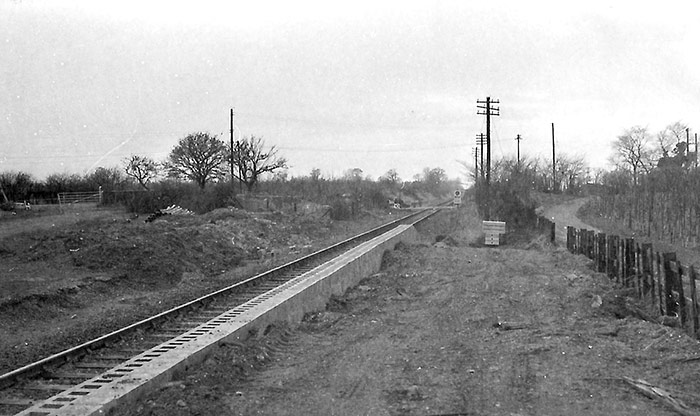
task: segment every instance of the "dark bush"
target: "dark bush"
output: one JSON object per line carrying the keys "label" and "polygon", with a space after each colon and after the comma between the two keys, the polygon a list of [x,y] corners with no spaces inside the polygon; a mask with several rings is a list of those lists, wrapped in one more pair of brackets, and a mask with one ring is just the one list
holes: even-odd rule
{"label": "dark bush", "polygon": [[9,203],[9,202],[7,203],[0,203],[0,210],[9,212],[11,211],[15,211],[15,207],[14,203]]}
{"label": "dark bush", "polygon": [[474,191],[478,209],[480,215],[483,219],[488,220],[504,221],[508,224],[508,228],[515,229],[529,228],[536,226],[536,203],[530,196],[528,188],[522,187],[513,181],[491,183],[490,188],[483,185],[477,186]]}
{"label": "dark bush", "polygon": [[211,184],[203,190],[198,186],[192,183],[188,183],[172,181],[164,181],[152,185],[149,191],[132,191],[111,193],[107,198],[107,203],[122,204],[129,212],[148,213],[174,205],[199,213],[204,213],[219,208],[237,205],[234,190],[229,183],[221,183]]}
{"label": "dark bush", "polygon": [[353,209],[352,202],[341,197],[338,197],[331,200],[329,213],[331,220],[347,220],[352,218],[353,214]]}

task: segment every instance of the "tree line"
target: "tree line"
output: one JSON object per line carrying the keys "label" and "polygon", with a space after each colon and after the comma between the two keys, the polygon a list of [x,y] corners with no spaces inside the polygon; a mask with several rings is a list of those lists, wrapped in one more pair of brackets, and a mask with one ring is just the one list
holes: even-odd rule
{"label": "tree line", "polygon": [[[391,169],[375,181],[359,168],[350,168],[339,178],[325,178],[317,167],[305,176],[289,178],[287,159],[279,155],[275,146],[267,147],[261,137],[252,136],[235,141],[233,148],[209,133],[195,132],[181,139],[173,148],[165,161],[159,162],[147,156],[133,154],[125,159],[122,166],[100,167],[84,175],[65,173],[50,174],[44,181],[35,180],[29,173],[12,171],[0,172],[0,203],[14,201],[28,201],[34,204],[55,203],[59,192],[87,192],[102,189],[108,202],[124,204],[130,211],[147,212],[172,204],[189,205],[193,210],[202,211],[235,204],[236,193],[257,192],[308,199],[324,204],[340,200],[351,200],[366,206],[385,206],[389,197],[399,200],[403,197],[414,200],[421,198],[421,194],[444,195],[459,187],[459,181],[448,179],[444,169],[426,167],[421,174],[415,175],[412,180],[402,180],[395,169]],[[6,209],[13,209],[12,204],[7,204]]]}
{"label": "tree line", "polygon": [[124,160],[122,167],[99,167],[83,176],[73,173],[60,173],[52,174],[42,181],[35,180],[29,173],[12,171],[0,172],[0,198],[9,201],[19,201],[31,199],[52,202],[60,192],[81,192],[94,191],[100,188],[105,191],[126,190],[134,186],[147,191],[153,182],[160,180],[190,180],[202,189],[209,183],[229,179],[228,172],[249,191],[255,187],[264,173],[273,172],[287,167],[286,159],[278,156],[274,145],[266,150],[263,138],[252,136],[236,141],[233,150],[215,136],[205,132],[197,132],[188,135],[180,140],[174,147],[165,161],[159,162],[147,156],[133,154]]}

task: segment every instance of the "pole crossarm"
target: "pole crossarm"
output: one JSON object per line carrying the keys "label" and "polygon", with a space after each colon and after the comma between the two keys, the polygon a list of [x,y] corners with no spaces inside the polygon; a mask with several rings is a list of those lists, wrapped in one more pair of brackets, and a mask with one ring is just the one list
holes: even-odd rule
{"label": "pole crossarm", "polygon": [[491,147],[490,116],[500,116],[500,111],[499,107],[493,107],[492,104],[499,104],[499,99],[492,100],[491,97],[486,97],[486,100],[477,100],[477,115],[486,115],[486,175],[485,173],[487,187],[490,183],[491,157]]}

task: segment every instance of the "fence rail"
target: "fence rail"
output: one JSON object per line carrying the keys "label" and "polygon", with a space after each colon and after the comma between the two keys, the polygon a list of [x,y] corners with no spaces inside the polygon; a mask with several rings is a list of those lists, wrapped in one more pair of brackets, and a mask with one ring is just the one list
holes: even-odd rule
{"label": "fence rail", "polygon": [[71,205],[78,204],[101,204],[102,202],[103,192],[101,187],[95,192],[63,192],[57,194],[60,207]]}
{"label": "fence rail", "polygon": [[679,326],[695,338],[700,338],[700,320],[696,286],[697,275],[693,265],[683,266],[674,252],[655,252],[651,243],[640,244],[633,239],[571,227],[567,227],[567,249],[574,254],[582,254],[593,260],[597,271],[603,272],[617,283],[625,287],[633,288],[638,298],[651,302],[660,314],[677,318]]}

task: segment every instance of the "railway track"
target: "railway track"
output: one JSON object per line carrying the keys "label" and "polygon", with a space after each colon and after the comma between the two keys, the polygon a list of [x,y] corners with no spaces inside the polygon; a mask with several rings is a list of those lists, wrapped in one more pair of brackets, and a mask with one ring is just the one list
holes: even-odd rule
{"label": "railway track", "polygon": [[[391,222],[291,262],[275,268],[102,336],[9,372],[0,376],[0,415],[36,415],[83,414],[79,408],[75,408],[73,413],[60,413],[65,404],[84,394],[88,394],[90,386],[97,389],[132,371],[170,351],[178,349],[187,344],[196,345],[199,339],[222,331],[225,326],[236,320],[240,320],[255,306],[279,295],[286,290],[301,290],[305,283],[298,283],[299,278],[316,269],[331,268],[336,260],[403,225],[412,225],[424,220],[437,212],[436,207],[415,212]],[[86,386],[83,393],[75,386]]]}

